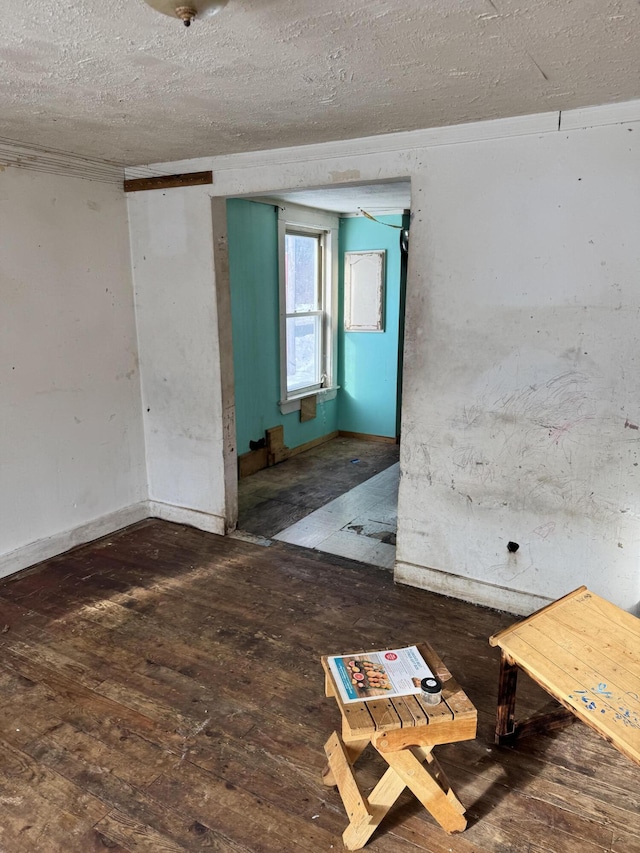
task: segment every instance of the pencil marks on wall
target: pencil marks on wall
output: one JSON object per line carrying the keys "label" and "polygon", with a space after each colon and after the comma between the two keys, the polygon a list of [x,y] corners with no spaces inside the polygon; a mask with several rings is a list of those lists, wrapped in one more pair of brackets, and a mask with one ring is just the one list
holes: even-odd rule
{"label": "pencil marks on wall", "polygon": [[[541,362],[539,355],[517,350],[479,376],[464,402],[440,433],[431,431],[431,441],[412,435],[410,455],[422,457],[421,479],[431,485],[444,485],[464,500],[468,512],[505,508],[511,511],[536,513],[543,521],[528,530],[539,543],[551,541],[556,532],[555,515],[591,518],[607,525],[617,525],[622,514],[638,515],[635,507],[620,492],[620,466],[637,466],[637,424],[620,415],[610,399],[611,391],[596,369],[560,355]],[[603,434],[618,434],[618,442],[600,441]],[[616,529],[612,526],[611,534],[615,539]]]}

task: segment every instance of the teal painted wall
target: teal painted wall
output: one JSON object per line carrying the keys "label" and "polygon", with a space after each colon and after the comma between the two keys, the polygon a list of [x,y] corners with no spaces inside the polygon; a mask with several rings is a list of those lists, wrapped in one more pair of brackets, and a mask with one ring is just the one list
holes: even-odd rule
{"label": "teal painted wall", "polygon": [[285,445],[292,448],[337,430],[337,399],[318,404],[316,419],[300,424],[299,412],[282,415],[278,403],[280,399],[278,241],[276,207],[240,199],[229,199],[227,203],[227,218],[235,389],[237,450],[239,455],[249,451],[249,441],[263,438],[266,429],[283,424]]}
{"label": "teal painted wall", "polygon": [[[397,436],[399,349],[401,292],[402,278],[401,274],[400,231],[360,216],[340,219],[340,311],[338,373],[340,389],[338,397],[339,406],[338,425],[339,430],[391,437]],[[386,250],[385,266],[386,272],[384,313],[385,311],[384,333],[360,332],[345,332],[343,319],[344,287],[344,251]],[[403,216],[377,217],[380,222],[399,226],[403,224]]]}

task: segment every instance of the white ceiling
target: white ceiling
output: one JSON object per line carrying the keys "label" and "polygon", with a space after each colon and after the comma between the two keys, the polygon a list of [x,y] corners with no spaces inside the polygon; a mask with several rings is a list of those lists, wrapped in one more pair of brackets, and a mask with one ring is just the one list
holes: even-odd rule
{"label": "white ceiling", "polygon": [[0,0],[0,137],[135,164],[295,145],[635,99],[639,97],[640,11],[638,0],[232,0],[217,16],[188,28],[135,0]]}
{"label": "white ceiling", "polygon": [[358,214],[363,210],[370,214],[381,215],[409,210],[411,206],[411,185],[409,180],[392,182],[382,182],[371,185],[353,185],[346,187],[336,187],[290,191],[276,195],[269,193],[269,197],[282,202],[288,202],[336,213]]}

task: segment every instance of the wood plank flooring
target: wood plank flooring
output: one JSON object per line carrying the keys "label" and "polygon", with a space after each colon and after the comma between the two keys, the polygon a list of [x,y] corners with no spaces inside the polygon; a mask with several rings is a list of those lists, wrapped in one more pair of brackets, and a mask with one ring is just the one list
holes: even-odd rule
{"label": "wood plank flooring", "polygon": [[[514,620],[510,616],[394,584],[387,572],[278,543],[266,548],[151,519],[0,583],[0,853],[54,853],[220,851],[231,853],[308,853],[341,849],[346,820],[337,791],[322,786],[323,743],[339,721],[334,701],[324,698],[321,654],[430,641],[479,709],[479,739],[435,750],[458,795],[468,809],[470,826],[464,834],[447,836],[406,792],[365,849],[390,853],[640,853],[640,777],[635,766],[580,723],[557,734],[524,741],[515,749],[492,746],[499,657],[486,638]],[[547,696],[523,677],[519,697],[523,714],[544,705]],[[370,787],[382,769],[376,755],[364,756],[360,776]]]}
{"label": "wood plank flooring", "polygon": [[328,442],[240,480],[238,486],[239,515],[238,528],[243,531],[269,538],[397,462],[399,457],[399,445],[344,437],[338,437]]}

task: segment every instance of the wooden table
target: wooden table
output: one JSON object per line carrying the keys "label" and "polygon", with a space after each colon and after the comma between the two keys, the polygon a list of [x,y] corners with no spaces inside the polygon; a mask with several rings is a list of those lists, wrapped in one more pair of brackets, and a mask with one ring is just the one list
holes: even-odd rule
{"label": "wooden table", "polygon": [[[518,737],[559,727],[576,719],[582,720],[636,763],[640,763],[640,620],[582,587],[490,638],[491,645],[500,647],[502,654],[496,729],[496,744],[513,743]],[[514,721],[518,669],[526,673],[563,706],[555,713],[534,717],[518,724]]]}
{"label": "wooden table", "polygon": [[[349,818],[349,824],[342,837],[348,850],[358,850],[364,846],[404,789],[408,787],[447,832],[463,831],[466,827],[465,810],[453,791],[433,754],[433,747],[440,744],[472,739],[476,736],[477,711],[429,644],[419,644],[418,648],[427,664],[443,683],[443,701],[437,706],[424,705],[414,696],[344,703],[329,667],[328,657],[321,658],[325,674],[326,695],[335,698],[342,716],[342,733],[334,732],[325,745],[328,764],[323,775],[323,782],[328,785],[337,785]],[[364,796],[354,774],[353,765],[369,745],[376,749],[389,766],[369,796]]]}

